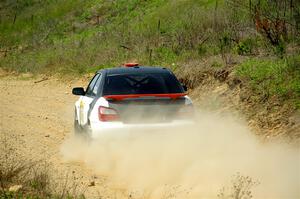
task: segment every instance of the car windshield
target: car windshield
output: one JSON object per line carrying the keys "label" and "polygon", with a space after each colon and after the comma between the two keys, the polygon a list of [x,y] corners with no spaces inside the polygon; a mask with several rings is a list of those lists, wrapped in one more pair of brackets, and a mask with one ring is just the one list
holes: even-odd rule
{"label": "car windshield", "polygon": [[118,74],[108,75],[105,81],[104,89],[103,94],[106,95],[114,95],[135,94],[154,94],[177,93],[183,93],[183,89],[176,77],[170,74],[166,73],[151,73],[147,74]]}

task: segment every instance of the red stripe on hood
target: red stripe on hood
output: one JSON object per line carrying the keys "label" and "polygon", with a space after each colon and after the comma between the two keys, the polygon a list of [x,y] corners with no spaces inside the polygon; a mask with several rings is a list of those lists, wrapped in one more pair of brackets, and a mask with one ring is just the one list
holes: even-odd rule
{"label": "red stripe on hood", "polygon": [[165,97],[169,98],[174,99],[181,97],[186,96],[186,93],[168,93],[166,94],[136,94],[120,95],[110,95],[102,96],[106,99],[121,100],[123,100],[129,98],[133,98],[150,97]]}

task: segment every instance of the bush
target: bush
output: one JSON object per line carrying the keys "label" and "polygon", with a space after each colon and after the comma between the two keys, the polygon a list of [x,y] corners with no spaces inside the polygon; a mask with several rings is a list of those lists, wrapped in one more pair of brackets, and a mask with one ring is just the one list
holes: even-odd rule
{"label": "bush", "polygon": [[286,52],[286,43],[282,40],[280,40],[278,44],[279,45],[274,46],[273,49],[273,50],[275,54],[276,55],[281,58],[283,58]]}
{"label": "bush", "polygon": [[238,53],[236,54],[243,55],[251,55],[253,52],[254,46],[255,48],[255,43],[254,39],[250,38],[248,38],[246,39],[241,41],[236,45],[234,50]]}
{"label": "bush", "polygon": [[221,199],[249,199],[253,198],[252,191],[252,189],[253,187],[258,185],[259,183],[248,176],[244,176],[239,173],[238,173],[232,177],[232,179],[231,186],[227,187],[223,187],[220,191],[218,195],[218,198]]}

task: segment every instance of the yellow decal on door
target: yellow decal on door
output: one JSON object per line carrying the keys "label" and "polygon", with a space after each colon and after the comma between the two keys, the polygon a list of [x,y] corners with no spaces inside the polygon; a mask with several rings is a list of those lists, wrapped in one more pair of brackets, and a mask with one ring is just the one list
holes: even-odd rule
{"label": "yellow decal on door", "polygon": [[80,112],[79,115],[80,113],[80,124],[83,125],[84,123],[84,102],[82,101],[80,101],[80,109],[79,107]]}

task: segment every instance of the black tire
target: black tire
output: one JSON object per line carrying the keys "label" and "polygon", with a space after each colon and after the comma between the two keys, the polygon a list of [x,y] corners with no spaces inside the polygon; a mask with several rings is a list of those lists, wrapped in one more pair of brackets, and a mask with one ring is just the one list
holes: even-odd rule
{"label": "black tire", "polygon": [[74,122],[74,134],[77,136],[81,136],[83,133],[83,131],[78,122],[79,121],[75,119]]}
{"label": "black tire", "polygon": [[81,138],[87,141],[91,140],[90,139],[90,126],[88,121],[88,124],[82,127],[79,123],[76,116],[76,111],[75,109],[74,119],[75,117],[74,122],[74,133],[76,137]]}

